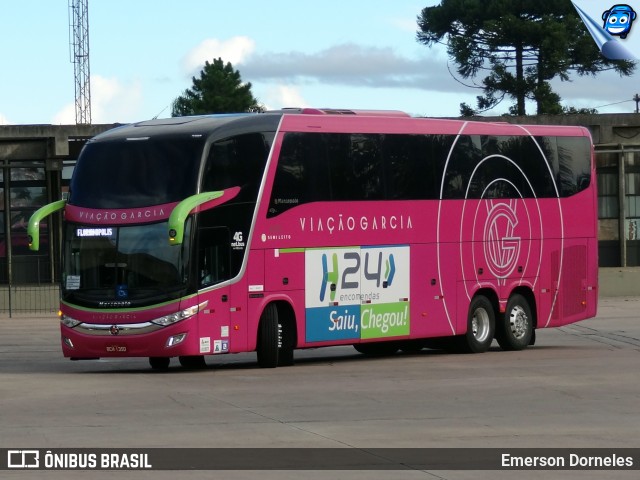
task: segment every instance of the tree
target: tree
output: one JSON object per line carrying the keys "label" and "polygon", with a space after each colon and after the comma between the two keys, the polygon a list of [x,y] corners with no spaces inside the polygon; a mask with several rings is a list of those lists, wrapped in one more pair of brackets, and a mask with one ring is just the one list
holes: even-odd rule
{"label": "tree", "polygon": [[251,83],[243,83],[239,71],[234,69],[231,63],[224,64],[223,59],[219,58],[210,63],[206,61],[199,78],[192,77],[193,87],[186,89],[182,95],[175,99],[172,105],[172,117],[178,116],[217,113],[229,113],[262,111],[264,109],[253,96],[251,92]]}
{"label": "tree", "polygon": [[[612,61],[603,57],[576,12],[570,0],[441,0],[440,5],[424,8],[418,18],[417,40],[430,47],[438,43],[446,43],[448,53],[457,65],[457,73],[464,78],[475,78],[482,72],[489,72],[481,81],[484,95],[477,96],[478,110],[486,110],[497,105],[507,96],[516,100],[509,113],[524,115],[526,99],[536,101],[538,114],[562,113],[561,99],[552,89],[549,81],[557,77],[566,82],[571,72],[581,75],[595,75],[600,72],[613,69],[621,75],[632,75],[636,65],[629,61]],[[460,110],[467,114],[477,112],[463,103]]]}

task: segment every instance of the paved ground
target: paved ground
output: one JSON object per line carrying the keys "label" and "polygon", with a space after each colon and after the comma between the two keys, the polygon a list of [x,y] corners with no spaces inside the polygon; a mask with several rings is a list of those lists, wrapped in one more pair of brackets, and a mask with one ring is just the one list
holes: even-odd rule
{"label": "paved ground", "polygon": [[[539,330],[536,346],[521,352],[503,352],[496,348],[481,355],[457,355],[428,350],[412,355],[401,354],[385,358],[365,358],[348,346],[296,352],[296,367],[258,369],[254,353],[211,358],[205,371],[185,371],[175,362],[167,373],[151,372],[145,358],[73,362],[62,358],[59,347],[57,318],[0,318],[0,448],[213,447],[491,447],[503,448],[566,447],[640,447],[640,298],[603,299],[597,318],[558,329]],[[126,472],[46,472],[46,478],[265,478],[294,479],[307,478],[447,478],[636,478],[628,472],[423,472],[233,472]],[[44,472],[0,472],[4,478],[42,478]]]}

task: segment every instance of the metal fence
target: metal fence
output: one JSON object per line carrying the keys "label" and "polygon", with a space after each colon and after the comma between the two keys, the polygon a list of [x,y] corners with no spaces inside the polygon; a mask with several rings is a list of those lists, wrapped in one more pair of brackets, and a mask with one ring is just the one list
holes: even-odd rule
{"label": "metal fence", "polygon": [[55,314],[59,308],[60,290],[58,284],[36,285],[13,285],[0,285],[0,314],[9,316],[26,314],[35,315],[40,315]]}

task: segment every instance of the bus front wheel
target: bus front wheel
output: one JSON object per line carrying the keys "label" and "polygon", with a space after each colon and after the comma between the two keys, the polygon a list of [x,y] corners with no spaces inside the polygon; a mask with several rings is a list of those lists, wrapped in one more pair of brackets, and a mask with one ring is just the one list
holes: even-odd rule
{"label": "bus front wheel", "polygon": [[467,327],[467,332],[459,338],[461,349],[464,353],[482,353],[488,350],[493,340],[495,331],[495,312],[492,304],[484,295],[478,295],[472,299],[469,307]]}
{"label": "bus front wheel", "polygon": [[530,306],[524,296],[516,293],[509,298],[505,313],[497,328],[496,334],[496,338],[501,348],[506,351],[517,351],[522,350],[532,343],[532,338],[534,334],[533,327],[533,318]]}
{"label": "bus front wheel", "polygon": [[149,363],[152,369],[155,370],[166,370],[169,368],[170,362],[170,358],[168,357],[150,357],[149,359]]}
{"label": "bus front wheel", "polygon": [[[293,365],[294,336],[293,327],[289,322],[280,322],[278,309],[275,304],[269,304],[265,309],[261,317],[259,325],[259,332],[257,346],[257,356],[259,366],[263,368],[274,368],[278,366],[286,366]],[[287,331],[283,331],[286,327]]]}

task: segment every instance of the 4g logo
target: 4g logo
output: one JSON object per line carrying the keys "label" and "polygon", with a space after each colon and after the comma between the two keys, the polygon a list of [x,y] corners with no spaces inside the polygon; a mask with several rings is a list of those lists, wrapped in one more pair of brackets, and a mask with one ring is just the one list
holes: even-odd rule
{"label": "4g logo", "polygon": [[246,245],[243,239],[243,235],[242,231],[236,231],[232,237],[233,241],[231,244],[232,249],[237,250],[244,249]]}
{"label": "4g logo", "polygon": [[[338,285],[341,290],[360,289],[361,275],[361,267],[363,267],[362,273],[365,280],[375,282],[375,288],[387,288],[392,285],[396,270],[394,254],[390,252],[383,263],[383,252],[379,250],[375,256],[366,251],[364,255],[364,266],[361,252],[357,251],[342,252],[342,258],[340,263],[337,253],[331,253],[331,270],[329,269],[327,252],[322,254],[322,277],[319,298],[320,302],[324,302],[328,287],[330,291],[329,296],[331,302],[335,301]],[[339,263],[345,265],[340,276]],[[385,270],[382,274],[383,264]]]}

